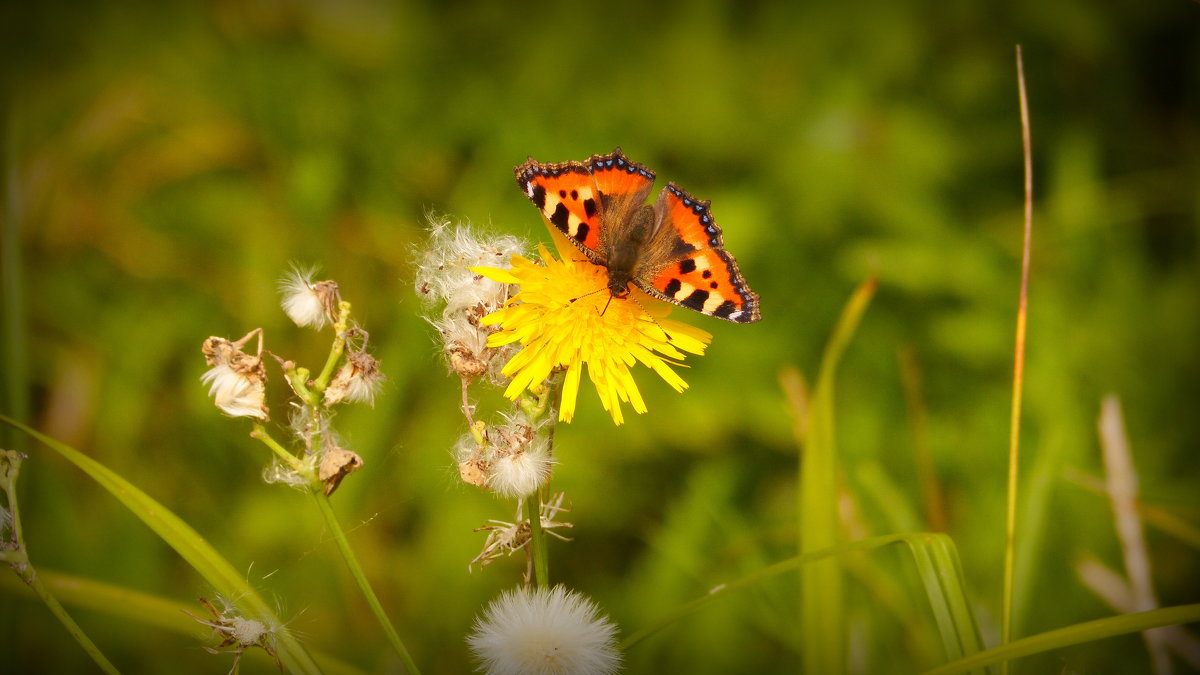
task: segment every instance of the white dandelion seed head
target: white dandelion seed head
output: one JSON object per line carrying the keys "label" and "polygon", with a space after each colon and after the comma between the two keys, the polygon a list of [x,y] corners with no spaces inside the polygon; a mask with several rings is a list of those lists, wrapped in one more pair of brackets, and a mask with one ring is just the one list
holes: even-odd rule
{"label": "white dandelion seed head", "polygon": [[526,247],[519,238],[509,235],[490,236],[477,233],[467,224],[451,222],[447,219],[429,217],[429,239],[427,245],[419,254],[416,288],[419,296],[431,304],[447,303],[447,311],[456,311],[480,303],[487,305],[495,304],[497,297],[505,293],[504,285],[482,277],[468,268],[476,266],[487,266],[507,269],[512,254],[524,254]]}
{"label": "white dandelion seed head", "polygon": [[330,321],[340,299],[336,282],[330,281],[314,282],[315,269],[296,266],[279,282],[279,291],[282,296],[281,305],[286,314],[300,327],[310,327],[320,330]]}
{"label": "white dandelion seed head", "polygon": [[533,591],[509,590],[489,604],[482,616],[476,619],[472,633],[467,639],[470,649],[480,663],[480,670],[490,675],[610,675],[618,671],[621,659],[615,645],[617,627],[586,597],[560,585],[550,589],[540,588]]}
{"label": "white dandelion seed head", "polygon": [[456,441],[452,449],[452,454],[456,462],[463,462],[471,459],[481,452],[472,432],[468,432],[461,435]]}
{"label": "white dandelion seed head", "polygon": [[498,494],[505,497],[519,498],[532,494],[550,477],[555,460],[550,456],[547,442],[536,442],[515,454],[498,457],[491,462],[487,486]]}
{"label": "white dandelion seed head", "polygon": [[347,352],[347,361],[339,370],[323,394],[324,405],[328,407],[342,401],[366,403],[373,407],[374,399],[386,377],[381,371],[379,361],[364,351]]}
{"label": "white dandelion seed head", "polygon": [[550,446],[545,436],[539,435],[523,414],[507,416],[506,424],[487,428],[489,455],[487,487],[503,497],[520,498],[533,493],[549,478],[555,461],[550,453]]}

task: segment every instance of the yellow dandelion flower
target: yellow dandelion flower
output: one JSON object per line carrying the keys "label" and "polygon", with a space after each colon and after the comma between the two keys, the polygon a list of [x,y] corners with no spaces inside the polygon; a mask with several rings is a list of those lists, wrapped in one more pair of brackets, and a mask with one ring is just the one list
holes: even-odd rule
{"label": "yellow dandelion flower", "polygon": [[635,289],[625,298],[612,297],[607,290],[608,270],[587,260],[552,228],[561,259],[554,258],[544,245],[539,245],[541,264],[514,254],[511,271],[477,266],[473,271],[499,282],[519,285],[520,289],[502,308],[484,317],[480,324],[501,326],[487,341],[490,348],[517,342],[523,347],[505,365],[501,374],[512,379],[504,395],[513,400],[527,389],[538,386],[557,369],[565,370],[559,420],[572,420],[584,364],[604,406],[618,426],[624,421],[620,403],[629,403],[638,414],[648,410],[629,369],[637,362],[649,367],[678,392],[687,388],[687,384],[671,367],[686,358],[686,353],[702,355],[712,335],[693,326],[666,318],[672,307]]}

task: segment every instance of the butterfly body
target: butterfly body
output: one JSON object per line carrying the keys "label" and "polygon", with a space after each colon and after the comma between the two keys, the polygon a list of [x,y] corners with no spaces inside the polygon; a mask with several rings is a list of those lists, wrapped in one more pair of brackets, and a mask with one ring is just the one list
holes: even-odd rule
{"label": "butterfly body", "polygon": [[730,321],[745,323],[760,320],[758,296],[748,288],[732,255],[724,250],[721,234],[709,210],[709,202],[696,199],[675,184],[669,182],[652,205],[645,202],[653,186],[654,172],[625,158],[619,148],[609,155],[595,155],[585,162],[540,163],[531,158],[515,169],[518,185],[546,219],[576,245],[590,261],[608,269],[608,289],[614,298],[624,298],[630,293],[630,283],[658,299]]}

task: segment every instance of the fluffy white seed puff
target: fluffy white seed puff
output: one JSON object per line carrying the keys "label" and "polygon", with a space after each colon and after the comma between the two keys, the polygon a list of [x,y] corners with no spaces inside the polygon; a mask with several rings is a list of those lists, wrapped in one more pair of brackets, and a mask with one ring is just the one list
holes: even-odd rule
{"label": "fluffy white seed puff", "polygon": [[324,403],[327,408],[343,400],[351,402],[364,402],[373,407],[374,398],[386,378],[380,370],[378,361],[364,351],[351,351],[346,354],[347,362],[340,368],[326,390],[324,396]]}
{"label": "fluffy white seed puff", "polygon": [[526,246],[513,236],[488,236],[477,234],[468,226],[430,218],[428,246],[418,252],[416,284],[417,295],[429,306],[442,308],[440,317],[427,317],[441,335],[444,351],[454,372],[468,379],[473,379],[493,372],[497,375],[511,348],[490,349],[486,347],[487,338],[491,331],[479,325],[479,320],[488,313],[500,308],[509,297],[509,287],[474,272],[469,268],[481,266],[508,269],[513,254],[524,254]]}
{"label": "fluffy white seed puff", "polygon": [[209,394],[214,398],[215,405],[227,414],[236,417],[251,417],[268,420],[268,414],[265,404],[265,388],[266,374],[260,357],[247,355],[239,347],[255,333],[254,332],[235,343],[219,337],[209,337],[201,347],[210,369],[201,376],[202,383],[210,386]]}
{"label": "fluffy white seed puff", "polygon": [[540,588],[534,591],[509,590],[490,604],[476,621],[468,642],[472,652],[480,662],[480,670],[490,675],[612,675],[620,667],[620,655],[615,646],[617,628],[606,616],[602,616],[594,603],[583,595],[566,589],[560,585],[550,589]]}
{"label": "fluffy white seed puff", "polygon": [[[509,451],[501,445],[491,457],[489,464],[486,484],[489,489],[504,497],[521,498],[532,494],[550,477],[554,461],[550,454],[549,445],[543,435],[533,436],[533,431],[527,427],[529,438],[513,439]],[[492,435],[493,426],[489,431],[489,440]],[[514,436],[522,432],[517,431]]]}
{"label": "fluffy white seed puff", "polygon": [[264,405],[265,388],[261,380],[253,380],[244,373],[237,372],[227,364],[217,364],[201,375],[202,383],[210,385],[209,395],[213,397],[215,405],[228,415],[235,417],[253,417],[266,420],[267,416]]}
{"label": "fluffy white seed puff", "polygon": [[315,270],[296,267],[279,282],[279,291],[282,296],[281,306],[287,315],[300,327],[310,326],[318,330],[322,329],[335,313],[339,298],[337,284],[332,281],[312,282]]}
{"label": "fluffy white seed puff", "polygon": [[445,314],[449,315],[478,305],[491,306],[504,302],[505,285],[483,277],[468,268],[478,266],[508,268],[512,254],[524,254],[525,246],[514,236],[480,236],[464,225],[453,225],[448,221],[430,219],[429,244],[419,254],[416,286],[419,297],[432,304],[445,303]]}

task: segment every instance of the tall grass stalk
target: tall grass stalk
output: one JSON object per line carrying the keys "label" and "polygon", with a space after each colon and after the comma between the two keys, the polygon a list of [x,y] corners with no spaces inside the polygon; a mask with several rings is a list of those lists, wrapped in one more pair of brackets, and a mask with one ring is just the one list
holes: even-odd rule
{"label": "tall grass stalk", "polygon": [[[1032,158],[1029,116],[1021,47],[1016,46],[1016,60],[1021,118],[1024,165],[1024,228],[1021,275],[1016,327],[1012,406],[1011,405],[1005,530],[1004,573],[1001,630],[1001,644],[1008,644],[1012,638],[1015,558],[1016,518],[1018,492],[1020,419],[1024,369],[1032,225]],[[1008,665],[1004,662],[1001,673],[1008,674]]]}
{"label": "tall grass stalk", "polygon": [[39,573],[30,561],[24,540],[16,485],[24,455],[12,450],[0,450],[0,481],[7,498],[6,508],[7,528],[11,530],[11,541],[0,542],[6,545],[0,548],[0,562],[6,562],[20,578],[35,594],[102,671],[109,675],[120,673],[71,616],[43,581]]}
{"label": "tall grass stalk", "polygon": [[[799,547],[801,555],[836,545],[838,538],[838,495],[834,415],[835,399],[834,392],[837,367],[877,286],[875,278],[870,278],[857,288],[844,308],[824,353],[811,405],[807,411],[807,422],[800,467],[798,503]],[[801,578],[801,622],[803,659],[806,673],[842,673],[845,649],[841,571],[837,561],[830,560],[803,568]],[[796,411],[797,418],[803,416],[806,411]]]}

